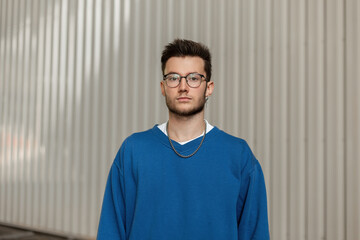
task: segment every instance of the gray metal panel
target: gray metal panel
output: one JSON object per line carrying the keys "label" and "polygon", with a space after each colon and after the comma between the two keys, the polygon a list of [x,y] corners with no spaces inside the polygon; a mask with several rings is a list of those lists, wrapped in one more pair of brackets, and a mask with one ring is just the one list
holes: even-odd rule
{"label": "gray metal panel", "polygon": [[324,66],[325,62],[324,53],[325,49],[324,36],[325,32],[324,27],[324,2],[320,1],[309,1],[308,10],[308,18],[307,22],[308,30],[307,36],[308,40],[307,59],[308,64],[307,67],[308,71],[307,78],[307,125],[306,140],[307,144],[306,161],[306,212],[306,227],[308,239],[321,239],[325,237],[325,191],[324,187],[326,182],[325,175],[325,108],[325,68]]}
{"label": "gray metal panel", "polygon": [[206,118],[213,124],[248,141],[263,168],[268,191],[270,228],[272,239],[356,239],[360,234],[360,179],[359,175],[360,143],[360,62],[360,5],[358,1],[296,1],[276,0],[272,1],[166,0],[102,0],[48,1],[0,0],[0,222],[61,233],[95,237],[103,192],[109,167],[122,141],[132,132],[144,130],[167,120],[167,112],[159,87],[161,78],[160,59],[163,46],[177,37],[190,38],[208,44],[213,54],[215,90],[206,108]]}
{"label": "gray metal panel", "polygon": [[354,239],[360,236],[360,176],[359,172],[360,166],[360,97],[359,91],[360,87],[360,19],[359,15],[360,9],[360,3],[356,0],[346,2],[345,35],[346,40],[345,53],[345,80],[344,85],[346,97],[344,101],[345,111],[344,121],[345,121],[345,178],[344,182],[345,194],[345,228],[347,239]]}

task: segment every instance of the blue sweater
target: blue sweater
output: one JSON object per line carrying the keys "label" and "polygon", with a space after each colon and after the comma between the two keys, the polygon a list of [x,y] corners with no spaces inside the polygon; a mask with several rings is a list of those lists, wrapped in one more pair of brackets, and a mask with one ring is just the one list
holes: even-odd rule
{"label": "blue sweater", "polygon": [[[266,193],[264,179],[260,164],[255,158],[246,142],[222,131],[215,127],[207,134],[202,146],[195,155],[187,159],[177,156],[172,149],[167,136],[155,125],[152,129],[142,132],[133,134],[124,141],[111,167],[106,186],[99,225],[97,239],[162,240],[183,240],[192,239],[196,240],[269,239]],[[182,146],[173,140],[174,146],[180,154],[188,155],[195,151],[201,141],[201,137]]]}

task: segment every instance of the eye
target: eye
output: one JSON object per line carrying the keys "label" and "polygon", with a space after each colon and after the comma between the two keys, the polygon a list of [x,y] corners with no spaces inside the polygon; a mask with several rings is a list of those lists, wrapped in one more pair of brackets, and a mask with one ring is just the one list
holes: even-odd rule
{"label": "eye", "polygon": [[189,74],[187,78],[188,81],[196,82],[201,80],[201,76],[198,74]]}
{"label": "eye", "polygon": [[179,76],[175,74],[171,74],[167,76],[166,75],[166,80],[169,81],[178,81],[179,77]]}

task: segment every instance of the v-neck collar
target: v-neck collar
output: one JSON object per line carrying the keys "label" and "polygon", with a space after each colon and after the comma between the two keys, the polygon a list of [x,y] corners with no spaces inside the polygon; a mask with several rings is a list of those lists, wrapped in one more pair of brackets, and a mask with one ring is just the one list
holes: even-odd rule
{"label": "v-neck collar", "polygon": [[[198,138],[194,139],[189,142],[182,145],[177,142],[173,140],[171,140],[173,145],[178,152],[184,154],[193,152],[199,145],[201,141],[203,136],[199,136]],[[169,142],[168,136],[163,133],[157,126],[159,125],[157,124],[152,128],[152,132],[160,139],[161,143],[168,147],[168,148],[172,148]],[[209,131],[206,135],[204,140],[203,145],[220,131],[216,126],[213,126],[213,129]]]}

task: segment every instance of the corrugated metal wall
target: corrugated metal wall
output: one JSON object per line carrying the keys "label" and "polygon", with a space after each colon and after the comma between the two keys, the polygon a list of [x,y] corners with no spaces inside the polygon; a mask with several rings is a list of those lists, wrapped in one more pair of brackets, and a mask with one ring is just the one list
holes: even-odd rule
{"label": "corrugated metal wall", "polygon": [[359,239],[360,231],[360,2],[356,0],[334,0],[330,1],[242,0],[223,1],[219,0],[151,0],[100,0],[50,1],[0,0],[0,222],[74,235],[95,237],[105,183],[109,167],[123,139],[132,132],[146,129],[167,119],[167,110],[160,92],[160,57],[163,46],[178,36],[204,42],[213,51],[215,91],[206,109],[207,119],[213,124],[237,136],[247,139],[263,167],[268,190],[270,222],[272,239]]}

